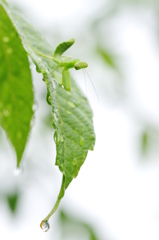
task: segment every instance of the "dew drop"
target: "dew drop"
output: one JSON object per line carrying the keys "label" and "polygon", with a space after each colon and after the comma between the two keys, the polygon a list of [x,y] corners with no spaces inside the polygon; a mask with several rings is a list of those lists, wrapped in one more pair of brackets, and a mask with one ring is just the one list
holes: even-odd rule
{"label": "dew drop", "polygon": [[64,85],[62,85],[62,88],[64,88]]}
{"label": "dew drop", "polygon": [[81,146],[83,146],[85,142],[85,140],[81,135],[80,138],[79,142]]}
{"label": "dew drop", "polygon": [[20,167],[16,167],[14,171],[13,172],[14,175],[17,176],[21,175],[22,174],[24,170],[22,166]]}
{"label": "dew drop", "polygon": [[48,222],[49,221],[42,221],[40,225],[41,228],[43,232],[47,232],[50,228],[50,226]]}
{"label": "dew drop", "polygon": [[54,89],[56,89],[58,85],[58,81],[57,83],[56,79],[52,78],[52,84]]}

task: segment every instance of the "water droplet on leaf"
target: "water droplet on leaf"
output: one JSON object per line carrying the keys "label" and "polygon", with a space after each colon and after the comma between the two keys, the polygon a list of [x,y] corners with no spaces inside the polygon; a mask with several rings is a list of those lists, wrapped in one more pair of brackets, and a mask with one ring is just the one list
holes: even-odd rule
{"label": "water droplet on leaf", "polygon": [[58,85],[58,83],[56,79],[52,78],[52,84],[54,89],[56,89]]}
{"label": "water droplet on leaf", "polygon": [[40,225],[41,228],[43,232],[47,232],[50,228],[50,226],[48,222],[49,221],[42,221]]}

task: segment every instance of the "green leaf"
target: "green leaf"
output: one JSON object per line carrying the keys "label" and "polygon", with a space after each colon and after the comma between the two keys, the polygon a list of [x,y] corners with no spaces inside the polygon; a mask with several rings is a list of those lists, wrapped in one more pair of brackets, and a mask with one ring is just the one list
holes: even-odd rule
{"label": "green leaf", "polygon": [[75,40],[74,38],[72,39],[71,39],[67,41],[60,43],[57,47],[54,52],[54,56],[60,56],[68,49],[74,44]]}
{"label": "green leaf", "polygon": [[103,47],[98,47],[97,50],[97,52],[108,66],[116,70],[118,70],[116,63],[116,59],[114,55],[108,51],[102,48]]}
{"label": "green leaf", "polygon": [[45,57],[39,55],[37,52],[52,56],[52,48],[36,30],[22,18],[18,12],[10,6],[3,4],[18,31],[18,33],[22,39],[25,48],[30,57],[35,64],[38,72],[43,74],[43,80],[47,86],[47,102],[51,105],[52,123],[54,130],[54,138],[56,145],[56,163],[63,175],[63,178],[60,192],[56,203],[50,214],[42,221],[40,226],[43,227],[43,224],[46,224],[49,218],[56,210],[63,195],[65,190],[73,179],[77,176],[80,168],[84,162],[89,149],[92,151],[95,143],[95,137],[92,118],[93,116],[89,103],[82,93],[73,79],[71,77],[71,91],[66,91],[62,86],[62,75],[61,70],[57,69],[52,73],[52,70],[55,69],[56,65],[53,61]]}
{"label": "green leaf", "polygon": [[9,194],[7,197],[7,201],[10,209],[12,213],[15,213],[17,206],[19,198],[19,194],[16,192],[13,194]]}
{"label": "green leaf", "polygon": [[0,123],[4,130],[6,131],[7,135],[15,149],[17,157],[17,166],[19,166],[22,156],[27,140],[28,134],[30,130],[30,123],[33,113],[32,107],[33,103],[33,91],[31,75],[27,56],[25,51],[19,38],[16,30],[7,14],[2,6],[0,4]]}
{"label": "green leaf", "polygon": [[62,233],[62,239],[73,239],[73,236],[75,239],[77,235],[78,236],[79,240],[81,236],[81,240],[83,236],[87,234],[89,236],[89,240],[99,240],[100,238],[96,233],[95,229],[94,228],[91,223],[88,222],[83,219],[78,218],[78,216],[72,216],[68,214],[67,213],[66,211],[62,210],[60,210],[59,215],[59,224],[61,225]]}

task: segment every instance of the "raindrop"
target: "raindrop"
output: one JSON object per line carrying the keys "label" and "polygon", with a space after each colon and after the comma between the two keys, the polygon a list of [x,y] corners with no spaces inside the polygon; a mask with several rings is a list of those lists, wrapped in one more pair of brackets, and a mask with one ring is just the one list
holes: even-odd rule
{"label": "raindrop", "polygon": [[14,171],[13,172],[14,175],[17,176],[21,175],[22,174],[24,170],[22,166],[20,167],[16,167]]}
{"label": "raindrop", "polygon": [[50,226],[48,222],[49,221],[42,221],[40,225],[41,228],[43,232],[47,232],[50,228]]}
{"label": "raindrop", "polygon": [[56,79],[52,78],[52,84],[54,89],[56,89],[58,85],[58,83]]}
{"label": "raindrop", "polygon": [[62,85],[62,88],[64,88],[64,85]]}
{"label": "raindrop", "polygon": [[83,146],[85,142],[85,140],[81,135],[80,138],[79,142],[81,146]]}

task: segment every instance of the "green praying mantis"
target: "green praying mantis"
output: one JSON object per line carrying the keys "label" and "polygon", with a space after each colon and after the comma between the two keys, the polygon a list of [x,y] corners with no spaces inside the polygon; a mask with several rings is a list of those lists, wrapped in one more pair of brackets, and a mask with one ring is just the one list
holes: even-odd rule
{"label": "green praying mantis", "polygon": [[[56,66],[50,74],[52,73],[59,68],[61,68],[62,72],[62,84],[67,91],[71,91],[71,81],[70,74],[69,70],[73,68],[76,70],[84,69],[88,67],[88,64],[85,62],[81,61],[78,59],[73,59],[70,57],[66,56],[62,56],[64,52],[70,48],[75,42],[75,39],[73,38],[71,39],[63,42],[58,45],[55,50],[53,56],[46,55],[42,53],[40,53],[35,49],[31,46],[31,47],[37,55],[53,60],[57,65]],[[96,93],[97,95],[97,93],[93,84],[88,74],[87,74],[91,82]],[[97,96],[98,98],[98,95]]]}
{"label": "green praying mantis", "polygon": [[67,50],[75,43],[75,39],[73,38],[71,39],[63,42],[58,45],[55,50],[53,56],[46,55],[42,53],[40,53],[35,49],[31,46],[31,48],[35,51],[37,55],[53,60],[57,65],[56,66],[51,73],[53,73],[56,69],[61,68],[62,72],[62,84],[67,91],[71,91],[71,83],[70,74],[69,70],[73,68],[77,70],[78,70],[89,67],[87,66],[89,65],[85,62],[83,62],[78,59],[73,59],[69,57],[61,55]]}

